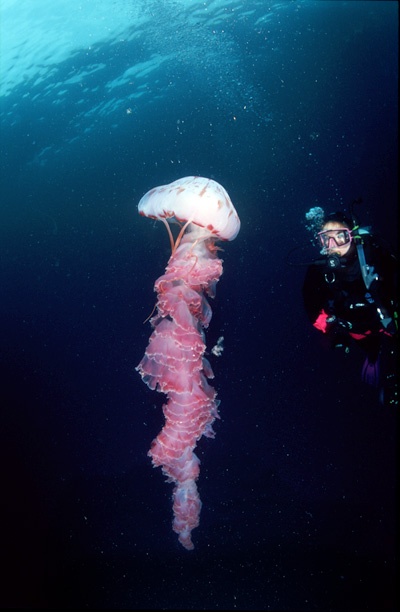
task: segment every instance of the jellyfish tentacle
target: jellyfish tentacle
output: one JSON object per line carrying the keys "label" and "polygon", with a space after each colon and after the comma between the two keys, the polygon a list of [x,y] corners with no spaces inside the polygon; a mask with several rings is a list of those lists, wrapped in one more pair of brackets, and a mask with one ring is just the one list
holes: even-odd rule
{"label": "jellyfish tentacle", "polygon": [[152,310],[150,314],[143,322],[143,324],[144,324],[151,319],[151,318],[153,314],[156,309],[157,305],[157,301],[154,305]]}
{"label": "jellyfish tentacle", "polygon": [[174,254],[179,246],[180,244],[185,231],[186,231],[187,227],[191,224],[191,220],[188,220],[181,228],[179,233],[175,241],[174,248],[173,246],[172,253]]}
{"label": "jellyfish tentacle", "polygon": [[169,237],[171,248],[171,252],[173,253],[175,248],[175,244],[173,235],[169,224],[165,218],[163,217],[161,217],[161,221],[163,222],[166,227]]}

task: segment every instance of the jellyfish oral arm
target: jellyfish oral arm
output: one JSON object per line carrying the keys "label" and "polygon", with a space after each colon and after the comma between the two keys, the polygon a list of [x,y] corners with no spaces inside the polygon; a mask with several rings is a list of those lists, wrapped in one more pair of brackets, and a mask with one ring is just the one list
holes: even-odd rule
{"label": "jellyfish oral arm", "polygon": [[137,369],[149,388],[163,393],[169,398],[163,409],[165,424],[161,432],[153,442],[149,454],[155,467],[160,466],[168,481],[174,483],[173,500],[173,528],[185,548],[192,549],[191,532],[199,523],[201,504],[196,484],[200,462],[194,451],[198,440],[203,436],[214,437],[212,425],[218,414],[218,402],[215,391],[206,380],[213,377],[211,367],[204,356],[205,347],[203,327],[207,327],[211,318],[211,309],[205,295],[210,284],[216,283],[222,273],[222,263],[203,241],[193,245],[186,235],[170,260],[164,274],[154,283],[157,294],[157,313],[151,320],[153,330],[146,352]]}
{"label": "jellyfish oral arm", "polygon": [[[201,436],[214,437],[213,424],[218,415],[218,403],[216,391],[207,381],[214,377],[211,367],[205,356],[205,330],[210,323],[212,312],[207,297],[214,297],[216,285],[222,273],[222,261],[217,257],[218,249],[214,244],[218,238],[217,231],[222,232],[220,238],[229,240],[239,231],[230,218],[233,214],[241,225],[228,195],[225,204],[219,206],[222,187],[213,181],[199,177],[187,177],[169,185],[154,189],[144,196],[139,204],[141,214],[162,220],[178,215],[172,210],[173,200],[171,193],[180,196],[179,217],[185,225],[176,242],[171,239],[172,253],[164,274],[154,282],[157,295],[156,313],[150,320],[153,330],[144,356],[136,369],[149,388],[165,394],[167,400],[163,407],[165,422],[163,429],[152,443],[149,453],[154,467],[161,467],[168,481],[174,483],[173,498],[173,528],[183,546],[189,550],[194,548],[190,534],[199,524],[201,503],[196,483],[200,468],[200,462],[194,451]],[[203,212],[197,211],[203,204],[205,194],[209,200],[207,206],[217,210],[217,216],[209,214],[208,227],[204,227]],[[182,198],[187,202],[185,211]]]}

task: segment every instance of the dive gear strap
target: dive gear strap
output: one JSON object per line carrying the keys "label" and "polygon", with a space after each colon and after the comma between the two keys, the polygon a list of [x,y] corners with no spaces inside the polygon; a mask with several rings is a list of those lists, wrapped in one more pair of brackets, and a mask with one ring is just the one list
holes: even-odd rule
{"label": "dive gear strap", "polygon": [[385,330],[392,329],[395,322],[393,321],[392,317],[388,316],[385,312],[379,305],[376,300],[371,294],[370,289],[373,282],[379,280],[379,275],[375,271],[373,266],[369,266],[366,262],[364,249],[361,234],[369,234],[368,230],[361,228],[356,224],[352,231],[353,238],[356,245],[357,253],[363,280],[367,290],[365,297],[370,304],[375,303],[376,307],[381,323]]}

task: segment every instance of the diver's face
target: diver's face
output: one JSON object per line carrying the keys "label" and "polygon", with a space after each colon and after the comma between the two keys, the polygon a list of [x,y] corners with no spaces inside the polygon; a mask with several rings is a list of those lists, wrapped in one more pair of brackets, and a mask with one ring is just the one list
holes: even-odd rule
{"label": "diver's face", "polygon": [[335,221],[328,221],[323,227],[321,231],[318,235],[325,254],[329,255],[336,254],[340,257],[343,257],[347,254],[351,247],[352,242],[350,230],[346,226],[339,222]]}

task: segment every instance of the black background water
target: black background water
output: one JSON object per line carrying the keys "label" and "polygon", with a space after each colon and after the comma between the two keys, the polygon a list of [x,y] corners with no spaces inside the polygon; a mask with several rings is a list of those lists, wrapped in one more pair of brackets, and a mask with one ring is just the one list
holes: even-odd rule
{"label": "black background water", "polygon": [[[398,14],[396,2],[225,3],[218,22],[216,5],[145,4],[143,11],[154,14],[138,39],[124,45],[115,39],[93,45],[91,62],[103,62],[106,68],[86,78],[85,87],[67,87],[60,104],[54,104],[67,77],[85,67],[87,48],[61,63],[41,82],[26,78],[1,99],[1,359],[3,562],[2,607],[141,609],[395,610],[395,495],[396,414],[381,407],[360,380],[362,357],[355,348],[347,357],[326,351],[305,318],[300,297],[304,268],[286,265],[286,256],[297,244],[306,247],[293,255],[297,262],[314,256],[304,224],[305,211],[317,204],[328,210],[344,209],[354,197],[363,196],[359,217],[395,245],[397,218],[397,70]],[[152,466],[146,452],[162,425],[162,396],[147,389],[134,369],[144,353],[151,328],[143,322],[154,306],[153,284],[169,258],[169,243],[163,226],[137,216],[138,199],[150,188],[194,173],[216,179],[227,189],[241,217],[242,229],[236,240],[223,246],[224,272],[212,305],[214,314],[207,336],[210,348],[222,334],[226,349],[220,358],[211,357],[221,407],[215,440],[201,439],[197,449],[201,462],[199,488],[203,503],[200,527],[193,532],[195,551],[183,550],[171,528],[171,487]],[[157,51],[174,56],[146,78],[146,95],[125,103],[123,90],[115,88],[116,112],[96,112],[96,105],[108,102],[105,85],[135,63],[146,61]]]}

